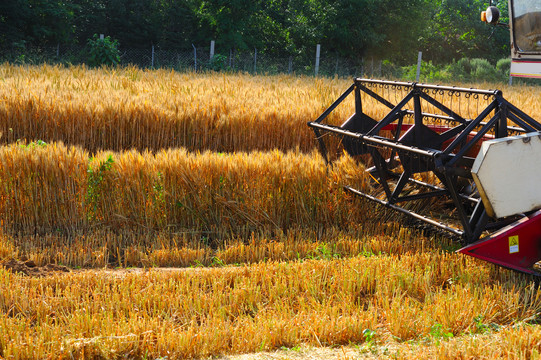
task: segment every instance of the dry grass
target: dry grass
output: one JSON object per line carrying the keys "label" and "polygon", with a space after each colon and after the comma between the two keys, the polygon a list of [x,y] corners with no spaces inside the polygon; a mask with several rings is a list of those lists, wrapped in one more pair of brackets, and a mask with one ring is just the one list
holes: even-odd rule
{"label": "dry grass", "polygon": [[[41,358],[53,353],[55,358],[154,358],[166,356],[175,359],[260,351],[307,344],[314,346],[381,343],[390,339],[422,341],[426,339],[439,340],[434,334],[434,328],[457,335],[481,333],[479,318],[483,324],[511,325],[527,319],[535,318],[541,307],[541,293],[525,283],[523,278],[460,256],[434,252],[427,252],[413,255],[360,257],[342,260],[281,263],[264,263],[236,268],[230,271],[226,269],[174,272],[151,270],[143,274],[126,274],[121,277],[85,272],[41,278],[27,278],[0,271],[0,286],[2,293],[0,304],[0,357],[20,359]],[[533,343],[512,333],[504,339],[510,343],[520,341],[521,351],[532,351],[527,347]],[[369,341],[363,332],[366,328],[374,332]],[[476,354],[478,350],[472,345],[466,353]],[[441,347],[439,352],[458,351]]]}
{"label": "dry grass", "polygon": [[238,264],[249,264],[272,261],[292,261],[306,259],[335,259],[363,255],[368,256],[388,254],[400,255],[441,248],[443,243],[449,248],[454,248],[451,243],[424,237],[412,230],[400,228],[395,222],[387,226],[375,223],[366,223],[347,230],[326,229],[324,235],[305,230],[290,231],[286,234],[282,233],[253,235],[248,238],[235,238],[223,241],[211,246],[199,236],[178,235],[167,233],[151,233],[141,234],[133,233],[115,234],[108,231],[100,231],[69,237],[61,235],[33,236],[0,236],[0,259],[30,259],[38,266],[49,264],[67,265],[73,268],[136,267],[191,267],[220,266]]}
{"label": "dry grass", "polygon": [[482,334],[468,334],[446,340],[426,338],[420,341],[404,343],[392,340],[383,343],[371,345],[330,347],[313,347],[304,345],[272,351],[238,355],[219,356],[218,360],[292,360],[296,359],[315,360],[393,359],[538,359],[541,351],[541,333],[539,327],[523,323],[510,326],[503,326],[500,331],[494,332],[490,331]]}

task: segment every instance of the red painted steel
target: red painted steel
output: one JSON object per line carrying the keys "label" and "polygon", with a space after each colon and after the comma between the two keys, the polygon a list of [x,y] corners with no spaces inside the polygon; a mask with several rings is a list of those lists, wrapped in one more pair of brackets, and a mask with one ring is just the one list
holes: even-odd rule
{"label": "red painted steel", "polygon": [[[466,155],[470,157],[476,157],[479,152],[482,142],[494,139],[494,135],[486,135],[477,143],[476,143]],[[439,134],[443,133],[453,128],[452,127],[441,125],[427,125],[427,127]],[[382,128],[382,130],[389,131],[396,131],[398,128],[398,124],[392,123]],[[401,124],[401,134],[405,132],[411,128],[414,124]],[[442,149],[446,148],[454,139],[454,138],[448,140],[442,144]],[[467,135],[467,141],[471,141],[476,134],[476,132],[473,132]]]}
{"label": "red painted steel", "polygon": [[480,240],[457,251],[495,264],[519,271],[531,274],[541,275],[541,273],[535,271],[532,267],[535,263],[541,260],[541,210],[539,210],[528,217],[523,218],[514,223],[509,225],[494,233],[487,238]]}

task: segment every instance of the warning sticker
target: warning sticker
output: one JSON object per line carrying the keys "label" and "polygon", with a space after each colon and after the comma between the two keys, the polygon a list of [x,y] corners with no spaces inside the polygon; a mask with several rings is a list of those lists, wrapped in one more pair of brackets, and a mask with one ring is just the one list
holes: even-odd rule
{"label": "warning sticker", "polygon": [[511,254],[520,252],[519,251],[519,236],[517,235],[513,236],[510,236],[509,239],[509,253]]}

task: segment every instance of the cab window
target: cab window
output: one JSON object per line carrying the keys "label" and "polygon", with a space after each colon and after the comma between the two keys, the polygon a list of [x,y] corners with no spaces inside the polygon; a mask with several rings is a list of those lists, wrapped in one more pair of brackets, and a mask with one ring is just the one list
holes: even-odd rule
{"label": "cab window", "polygon": [[537,52],[541,51],[541,0],[512,0],[513,12],[513,29],[515,44],[519,51],[526,52]]}

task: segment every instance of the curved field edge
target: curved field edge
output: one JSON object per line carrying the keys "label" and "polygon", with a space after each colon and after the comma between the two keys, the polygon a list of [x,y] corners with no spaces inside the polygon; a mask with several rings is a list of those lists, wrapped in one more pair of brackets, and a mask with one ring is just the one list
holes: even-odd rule
{"label": "curved field edge", "polygon": [[95,358],[128,357],[133,358],[195,358],[296,347],[302,344],[314,346],[365,345],[380,344],[391,339],[395,342],[417,341],[488,332],[489,326],[501,327],[536,321],[541,305],[541,293],[523,277],[455,254],[432,252],[419,254],[361,257],[338,260],[315,260],[285,263],[264,263],[233,268],[169,272],[152,269],[143,273],[114,276],[94,271],[56,275],[44,278],[28,278],[0,270],[0,356],[19,359],[40,358],[51,356],[58,358],[84,357]]}
{"label": "curved field edge", "polygon": [[33,144],[0,146],[0,220],[3,234],[0,238],[0,259],[29,259],[38,265],[60,264],[72,267],[137,266],[153,267],[174,266],[205,266],[277,260],[348,257],[360,254],[403,253],[416,251],[420,248],[453,247],[447,240],[435,246],[435,240],[426,238],[414,231],[400,227],[386,211],[362,200],[352,198],[340,188],[343,181],[353,182],[362,187],[369,186],[364,174],[352,159],[345,157],[328,169],[318,154],[266,152],[223,154],[208,152],[196,154],[179,149],[156,153],[130,151],[118,153],[99,153],[92,157],[84,150],[59,144]]}
{"label": "curved field edge", "polygon": [[294,228],[320,231],[333,226],[346,228],[350,225],[376,219],[364,204],[349,201],[340,184],[344,181],[352,181],[361,186],[367,186],[368,180],[351,159],[345,157],[330,170],[318,154],[284,153],[280,151],[224,154],[208,152],[197,154],[180,149],[163,151],[156,153],[129,151],[118,153],[99,153],[92,157],[83,149],[59,144],[31,144],[25,145],[14,144],[0,148],[0,220],[5,233],[20,235],[71,235],[100,230],[109,230],[118,234],[125,232],[140,234],[160,231],[204,237],[209,244],[223,239],[272,231],[286,232]]}

